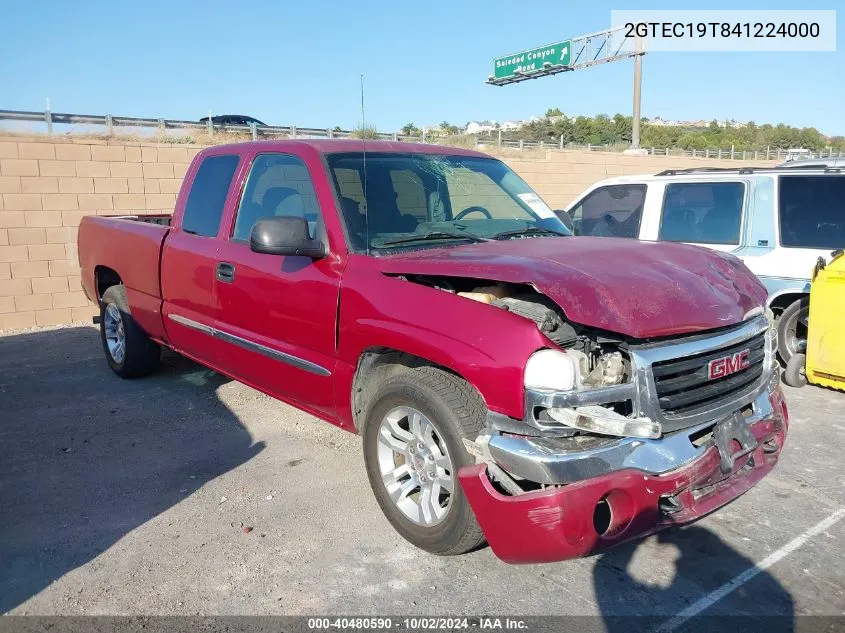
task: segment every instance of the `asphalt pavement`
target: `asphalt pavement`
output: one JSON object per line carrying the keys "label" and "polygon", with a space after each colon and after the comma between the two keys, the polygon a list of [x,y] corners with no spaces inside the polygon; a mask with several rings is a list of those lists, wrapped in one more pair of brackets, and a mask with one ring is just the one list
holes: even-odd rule
{"label": "asphalt pavement", "polygon": [[729,506],[687,528],[669,531],[591,558],[546,565],[508,566],[486,548],[460,557],[440,558],[415,549],[395,533],[379,510],[367,483],[358,438],[169,352],[159,373],[133,382],[118,379],[107,368],[94,327],[74,327],[0,336],[0,613],[93,615],[112,614],[393,614],[650,615],[670,619],[692,613],[718,614],[845,615],[845,471],[845,394],[813,387],[786,391],[792,417],[789,437],[779,467],[753,490]]}

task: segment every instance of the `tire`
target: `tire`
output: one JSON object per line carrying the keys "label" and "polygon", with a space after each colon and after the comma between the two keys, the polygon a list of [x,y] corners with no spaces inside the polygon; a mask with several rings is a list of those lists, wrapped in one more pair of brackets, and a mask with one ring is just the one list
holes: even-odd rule
{"label": "tire", "polygon": [[792,387],[800,388],[807,384],[806,373],[806,355],[802,353],[797,353],[792,356],[786,366],[783,376],[784,383]]}
{"label": "tire", "polygon": [[[100,330],[102,346],[108,363],[114,373],[125,379],[147,376],[159,367],[161,352],[160,346],[148,336],[132,317],[129,309],[124,286],[116,284],[105,291],[100,303]],[[123,344],[122,354],[115,343],[122,337]]]}
{"label": "tire", "polygon": [[[364,416],[363,440],[365,465],[372,490],[386,518],[403,537],[417,547],[436,555],[459,555],[475,549],[484,543],[484,537],[457,477],[458,469],[476,462],[465,450],[462,439],[475,439],[485,424],[486,408],[479,394],[464,380],[438,368],[424,366],[408,369],[387,378],[375,388]],[[437,448],[424,453],[432,443],[426,439],[426,450],[418,442],[416,455],[401,454],[386,445],[382,423],[389,417],[399,419],[395,427],[406,425],[410,431],[413,414],[401,419],[402,412],[411,410],[421,414],[419,424],[425,428],[425,418],[432,425],[433,431],[430,436]],[[391,483],[393,492],[411,484],[413,477],[424,482],[397,502],[392,499],[382,473],[403,470],[407,470],[407,480]],[[424,479],[434,468],[439,483],[448,469],[451,480],[451,491],[445,501],[446,489],[431,479]],[[431,508],[434,503],[445,505],[445,514],[439,518],[429,509],[430,524],[426,524],[423,506]],[[413,509],[415,499],[419,509],[418,521],[413,520],[400,506]],[[436,497],[440,500],[424,503],[423,484],[429,488],[429,500]],[[423,470],[415,472],[415,464],[415,459],[423,464]],[[437,462],[427,467],[429,457]],[[450,468],[440,468],[447,461]]]}
{"label": "tire", "polygon": [[789,305],[781,314],[777,325],[778,337],[778,352],[784,365],[787,365],[793,356],[806,350],[807,326],[809,315],[809,297],[805,297]]}

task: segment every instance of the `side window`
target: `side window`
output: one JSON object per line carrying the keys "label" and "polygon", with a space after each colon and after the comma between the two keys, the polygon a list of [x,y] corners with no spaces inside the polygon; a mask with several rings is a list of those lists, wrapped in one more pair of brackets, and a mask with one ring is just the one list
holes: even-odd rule
{"label": "side window", "polygon": [[223,155],[221,156],[211,156],[204,159],[199,168],[192,184],[182,219],[182,229],[186,232],[207,237],[213,237],[217,235],[226,199],[233,176],[239,161],[239,155]]}
{"label": "side window", "polygon": [[845,243],[845,175],[781,176],[779,190],[780,242],[785,247],[827,249],[841,248]]}
{"label": "side window", "polygon": [[634,238],[638,237],[647,186],[643,184],[601,186],[589,194],[572,210],[572,217],[576,235]]}
{"label": "side window", "polygon": [[295,156],[280,154],[263,154],[256,157],[252,165],[236,217],[232,240],[248,240],[253,225],[261,218],[276,216],[296,216],[306,218],[312,238],[316,235],[316,226],[320,216],[316,196],[310,176],[303,162]]}
{"label": "side window", "polygon": [[667,241],[730,245],[739,244],[745,186],[740,182],[697,182],[695,183],[673,183],[667,185],[665,193],[659,233],[659,239]]}

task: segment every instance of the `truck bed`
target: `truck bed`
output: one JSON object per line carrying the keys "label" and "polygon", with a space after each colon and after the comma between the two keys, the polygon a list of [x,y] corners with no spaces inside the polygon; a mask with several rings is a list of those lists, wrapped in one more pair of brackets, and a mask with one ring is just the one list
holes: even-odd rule
{"label": "truck bed", "polygon": [[120,271],[120,278],[128,293],[141,293],[150,297],[161,298],[160,259],[163,242],[170,229],[170,215],[151,215],[147,216],[84,216],[80,224],[78,238],[79,262],[82,274],[82,283],[88,297],[94,300],[98,299],[103,288],[98,288],[97,277],[102,270]]}
{"label": "truck bed", "polygon": [[113,219],[123,219],[138,222],[160,225],[170,227],[172,219],[172,214],[157,214],[155,215],[141,215],[105,216],[99,216],[101,217],[105,217]]}

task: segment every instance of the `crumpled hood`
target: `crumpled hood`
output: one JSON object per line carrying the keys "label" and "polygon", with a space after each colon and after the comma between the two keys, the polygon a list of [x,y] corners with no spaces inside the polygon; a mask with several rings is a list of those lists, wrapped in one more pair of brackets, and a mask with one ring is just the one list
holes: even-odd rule
{"label": "crumpled hood", "polygon": [[740,260],[732,256],[699,247],[662,242],[644,242],[616,238],[568,237],[518,239],[418,251],[381,257],[376,260],[382,272],[392,274],[422,274],[476,278],[483,280],[530,284],[559,305],[568,319],[574,322],[640,339],[702,331],[739,323],[748,318],[748,312],[763,307],[767,294],[765,288]]}

